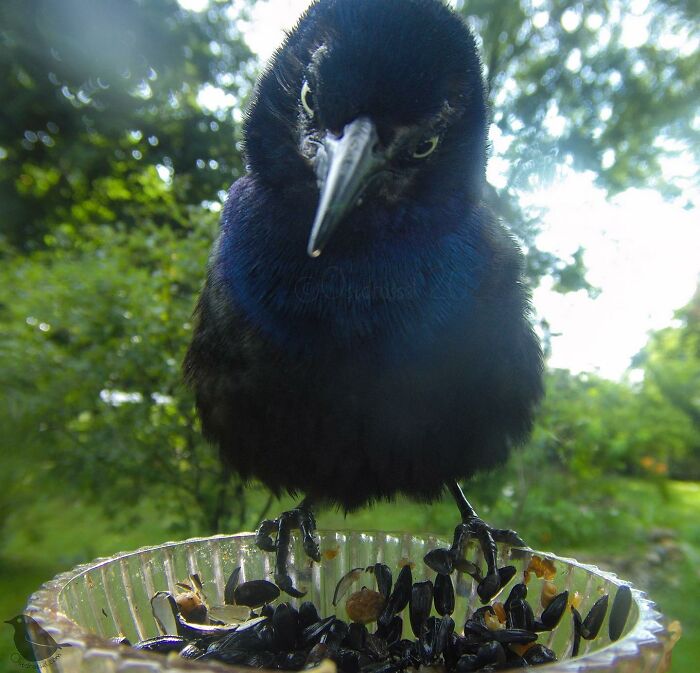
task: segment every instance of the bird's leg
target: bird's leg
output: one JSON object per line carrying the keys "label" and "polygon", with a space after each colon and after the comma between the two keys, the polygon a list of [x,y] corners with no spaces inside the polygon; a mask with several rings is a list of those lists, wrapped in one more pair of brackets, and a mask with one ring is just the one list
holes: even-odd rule
{"label": "bird's leg", "polygon": [[[287,571],[287,564],[291,543],[291,537],[290,533],[293,528],[298,528],[301,532],[303,548],[306,554],[316,562],[320,562],[320,551],[315,539],[315,519],[308,500],[304,499],[295,509],[283,513],[275,520],[264,520],[260,525],[256,534],[256,545],[262,550],[276,553],[275,566],[275,581],[281,590],[296,598],[302,597],[305,593],[298,590],[293,586],[291,578]],[[272,531],[276,531],[276,541],[271,538]]]}
{"label": "bird's leg", "polygon": [[266,519],[262,521],[256,533],[256,544],[261,550],[271,552],[276,551],[277,547],[270,534],[277,529],[277,520]]}
{"label": "bird's leg", "polygon": [[[448,486],[460,510],[462,521],[455,529],[452,546],[448,549],[435,549],[426,555],[425,562],[438,573],[448,574],[459,564],[478,581],[477,592],[482,602],[486,603],[497,594],[513,574],[497,567],[497,541],[514,546],[526,546],[516,532],[508,529],[494,529],[480,518],[467,500],[457,481],[451,481]],[[486,563],[486,575],[483,575],[478,567],[461,559],[461,554],[465,544],[471,536],[478,540]]]}

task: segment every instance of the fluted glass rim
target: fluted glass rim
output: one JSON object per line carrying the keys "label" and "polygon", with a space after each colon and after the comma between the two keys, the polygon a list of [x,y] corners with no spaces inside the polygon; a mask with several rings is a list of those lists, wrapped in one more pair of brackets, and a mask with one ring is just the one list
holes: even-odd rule
{"label": "fluted glass rim", "polygon": [[[255,532],[237,532],[239,533],[192,537],[184,540],[174,540],[94,559],[57,575],[45,583],[29,597],[24,613],[52,635],[57,642],[80,648],[83,657],[104,657],[112,660],[116,671],[129,670],[131,664],[144,666],[148,671],[205,671],[230,672],[237,667],[209,661],[205,664],[181,659],[174,660],[155,653],[120,646],[107,638],[88,631],[61,611],[59,603],[61,592],[72,582],[86,573],[116,561],[159,551],[168,548],[247,538],[254,539]],[[522,553],[537,555],[584,571],[618,586],[629,586],[638,612],[637,619],[626,634],[617,641],[572,659],[567,659],[536,667],[544,673],[573,673],[579,671],[606,671],[625,662],[631,662],[641,657],[655,657],[659,660],[667,655],[677,640],[677,635],[668,629],[668,622],[645,593],[611,572],[602,570],[596,566],[550,552],[523,547],[516,550]],[[394,537],[407,536],[435,540],[445,539],[441,535],[384,531],[326,530],[320,528],[319,535],[349,534]]]}

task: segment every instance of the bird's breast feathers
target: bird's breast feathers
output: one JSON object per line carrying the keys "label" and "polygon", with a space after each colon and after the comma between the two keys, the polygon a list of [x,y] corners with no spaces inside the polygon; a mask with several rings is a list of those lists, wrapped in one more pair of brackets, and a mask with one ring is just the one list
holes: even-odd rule
{"label": "bird's breast feathers", "polygon": [[430,205],[400,206],[391,211],[375,208],[359,209],[341,237],[318,259],[309,258],[304,247],[308,224],[303,205],[281,200],[250,177],[240,179],[231,189],[210,271],[213,280],[223,285],[227,297],[248,323],[281,347],[318,352],[324,343],[350,348],[370,340],[390,347],[402,341],[414,347],[433,342],[453,320],[470,321],[483,279],[493,261],[489,243],[484,236],[485,220],[492,218],[484,209],[467,210],[459,199]]}

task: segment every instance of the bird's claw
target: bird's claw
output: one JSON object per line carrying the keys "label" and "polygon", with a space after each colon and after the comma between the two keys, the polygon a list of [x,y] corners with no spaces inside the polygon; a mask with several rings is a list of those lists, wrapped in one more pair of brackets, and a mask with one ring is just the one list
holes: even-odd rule
{"label": "bird's claw", "polygon": [[277,550],[277,545],[273,540],[270,533],[278,528],[278,521],[268,519],[262,521],[256,532],[256,536],[255,543],[257,547],[264,551],[273,552]]}
{"label": "bird's claw", "polygon": [[[509,529],[494,529],[477,516],[465,500],[467,506],[462,510],[463,520],[455,529],[452,547],[432,550],[425,555],[424,560],[427,565],[438,574],[449,575],[454,569],[469,574],[477,583],[477,593],[482,603],[486,603],[496,596],[508,583],[516,572],[514,566],[497,567],[497,542],[519,547],[526,546],[518,534]],[[463,558],[463,548],[471,537],[478,539],[486,565],[485,575],[479,566]]]}
{"label": "bird's claw", "polygon": [[463,523],[456,527],[453,548],[457,554],[468,538],[473,537],[478,540],[486,563],[486,574],[481,578],[474,577],[478,582],[477,591],[482,603],[486,603],[497,595],[513,576],[515,570],[511,565],[499,568],[497,564],[498,556],[496,543],[503,543],[515,546],[525,546],[523,540],[513,531],[509,529],[494,529],[476,515],[464,517]]}
{"label": "bird's claw", "polygon": [[491,529],[491,534],[495,542],[506,544],[512,547],[525,547],[527,546],[523,539],[514,530],[508,529]]}
{"label": "bird's claw", "polygon": [[306,510],[309,518],[300,517],[299,528],[302,535],[302,542],[305,554],[316,562],[320,562],[321,558],[319,545],[316,541],[314,534],[315,530],[315,521],[311,512]]}
{"label": "bird's claw", "polygon": [[275,584],[283,591],[294,598],[300,598],[306,595],[307,591],[300,591],[294,587],[291,577],[285,573],[283,574],[275,573],[274,577],[275,579]]}

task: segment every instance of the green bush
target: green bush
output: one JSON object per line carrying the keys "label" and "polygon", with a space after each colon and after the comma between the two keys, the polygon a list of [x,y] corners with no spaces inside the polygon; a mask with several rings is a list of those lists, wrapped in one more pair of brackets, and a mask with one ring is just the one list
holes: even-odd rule
{"label": "green bush", "polygon": [[182,384],[180,365],[191,332],[191,315],[206,265],[206,257],[217,225],[215,215],[198,215],[185,238],[166,228],[147,225],[129,233],[116,227],[93,227],[74,238],[69,231],[51,250],[13,258],[0,268],[0,287],[4,288],[0,313],[4,336],[0,346],[0,377],[9,392],[0,407],[4,469],[0,472],[13,486],[0,496],[10,501],[36,490],[56,488],[99,503],[108,510],[136,504],[145,497],[159,502],[164,514],[189,533],[214,532],[233,516],[246,515],[238,480],[223,472],[215,452],[200,436],[190,393]]}

